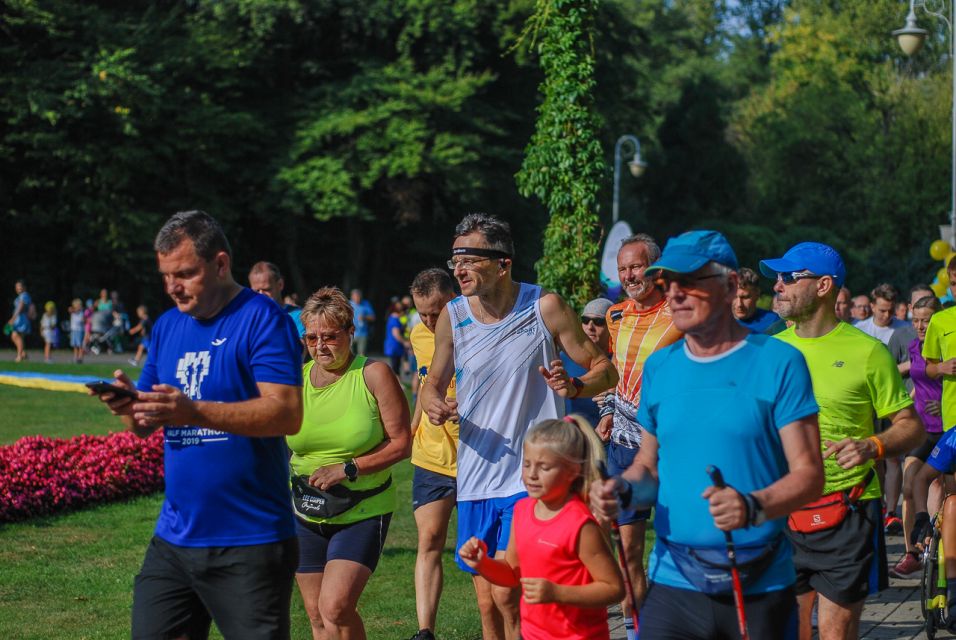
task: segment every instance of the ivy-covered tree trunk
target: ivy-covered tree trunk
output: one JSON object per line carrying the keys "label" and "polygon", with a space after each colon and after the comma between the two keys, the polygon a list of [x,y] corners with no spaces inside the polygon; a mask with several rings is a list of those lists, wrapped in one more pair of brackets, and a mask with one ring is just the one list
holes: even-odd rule
{"label": "ivy-covered tree trunk", "polygon": [[598,257],[599,225],[596,211],[599,182],[605,170],[602,149],[596,135],[598,123],[594,108],[595,66],[591,36],[598,0],[538,0],[535,13],[530,19],[529,29],[540,41],[538,48],[540,63],[545,76],[541,89],[544,99],[539,108],[535,132],[527,148],[523,165],[517,176],[518,190],[525,196],[535,195],[550,211],[550,220],[544,235],[543,257],[536,265],[539,284],[559,293],[574,307],[580,309],[597,294],[600,268]]}

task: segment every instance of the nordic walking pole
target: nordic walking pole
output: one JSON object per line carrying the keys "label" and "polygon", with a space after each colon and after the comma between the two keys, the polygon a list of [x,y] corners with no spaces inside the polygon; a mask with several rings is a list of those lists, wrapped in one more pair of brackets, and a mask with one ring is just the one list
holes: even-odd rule
{"label": "nordic walking pole", "polygon": [[[725,532],[727,556],[731,567],[733,593],[741,640],[749,640],[742,587],[738,568],[737,568],[735,547],[730,530]],[[720,471],[716,466],[711,465],[707,467],[707,472],[715,486],[719,489],[724,489],[726,485]]]}
{"label": "nordic walking pole", "polygon": [[[635,634],[637,634],[639,625],[638,605],[629,573],[625,549],[619,533],[619,528],[616,519],[612,519],[610,523],[611,527],[611,537],[615,544],[618,554],[626,589],[626,596],[631,608],[631,616]],[[602,460],[597,460],[597,467],[602,480],[606,480],[610,479],[605,462]]]}

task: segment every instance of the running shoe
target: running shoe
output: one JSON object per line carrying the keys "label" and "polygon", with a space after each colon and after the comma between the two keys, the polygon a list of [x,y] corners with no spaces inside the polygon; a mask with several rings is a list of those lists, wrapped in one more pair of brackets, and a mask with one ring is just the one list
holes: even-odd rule
{"label": "running shoe", "polygon": [[437,640],[430,629],[420,629],[416,634],[412,636],[409,640]]}
{"label": "running shoe", "polygon": [[902,520],[898,517],[893,512],[889,512],[886,516],[884,522],[884,530],[886,535],[899,535],[903,533],[903,525]]}
{"label": "running shoe", "polygon": [[916,577],[921,569],[921,564],[917,555],[915,552],[906,552],[902,558],[889,572],[891,576],[898,578],[904,579]]}

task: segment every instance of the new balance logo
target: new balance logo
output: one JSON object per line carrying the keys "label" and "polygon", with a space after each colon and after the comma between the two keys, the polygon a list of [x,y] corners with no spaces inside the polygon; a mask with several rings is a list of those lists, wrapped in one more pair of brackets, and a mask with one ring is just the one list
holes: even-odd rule
{"label": "new balance logo", "polygon": [[834,367],[841,368],[845,365],[844,361],[843,361],[838,360],[834,362],[832,366]]}

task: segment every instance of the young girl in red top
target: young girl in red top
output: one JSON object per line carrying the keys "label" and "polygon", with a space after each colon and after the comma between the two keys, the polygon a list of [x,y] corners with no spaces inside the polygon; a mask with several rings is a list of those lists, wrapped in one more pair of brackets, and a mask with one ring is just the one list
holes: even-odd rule
{"label": "young girl in red top", "polygon": [[609,637],[606,608],[622,599],[624,592],[623,580],[604,534],[586,505],[588,485],[599,477],[595,462],[603,457],[603,445],[584,418],[574,416],[561,420],[546,420],[534,426],[525,437],[522,479],[530,496],[515,504],[510,543],[503,561],[486,557],[487,546],[473,536],[459,550],[460,558],[489,581],[497,585],[523,589],[520,607],[521,635],[524,640],[547,640],[561,638],[589,640]]}

